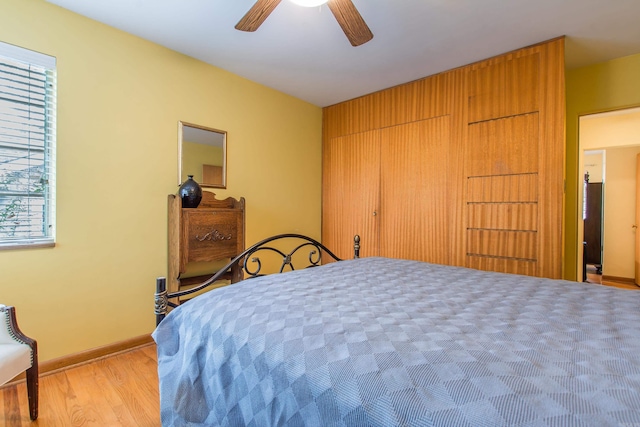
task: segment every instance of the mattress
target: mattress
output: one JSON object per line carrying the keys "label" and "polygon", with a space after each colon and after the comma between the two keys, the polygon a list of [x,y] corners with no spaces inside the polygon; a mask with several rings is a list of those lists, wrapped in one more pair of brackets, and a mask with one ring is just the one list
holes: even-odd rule
{"label": "mattress", "polygon": [[251,279],[203,294],[173,310],[152,333],[158,347],[161,417],[164,426],[625,426],[640,425],[640,293],[597,285],[498,273],[412,261],[372,257],[328,264],[320,267]]}

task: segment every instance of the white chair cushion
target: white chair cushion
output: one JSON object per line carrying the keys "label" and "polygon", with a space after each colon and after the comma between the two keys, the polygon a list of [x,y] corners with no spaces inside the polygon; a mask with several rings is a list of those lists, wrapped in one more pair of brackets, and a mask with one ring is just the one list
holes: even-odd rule
{"label": "white chair cushion", "polygon": [[6,383],[17,375],[23,372],[31,367],[31,350],[29,346],[25,344],[0,344],[0,385]]}

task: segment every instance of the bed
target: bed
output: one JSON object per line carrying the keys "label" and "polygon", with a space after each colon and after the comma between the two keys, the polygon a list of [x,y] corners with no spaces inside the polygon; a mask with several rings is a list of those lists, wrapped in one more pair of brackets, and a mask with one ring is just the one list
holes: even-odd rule
{"label": "bed", "polygon": [[[311,246],[310,261],[315,268],[296,269],[282,274],[260,276],[208,292],[176,308],[164,318],[162,288],[156,294],[156,313],[160,322],[153,334],[158,347],[161,413],[163,426],[640,426],[640,293],[597,285],[489,272],[404,260],[373,257],[321,264],[318,252],[326,249],[311,239],[300,246]],[[260,264],[259,258],[253,254],[236,257],[235,262]],[[286,269],[288,253],[283,253]]]}

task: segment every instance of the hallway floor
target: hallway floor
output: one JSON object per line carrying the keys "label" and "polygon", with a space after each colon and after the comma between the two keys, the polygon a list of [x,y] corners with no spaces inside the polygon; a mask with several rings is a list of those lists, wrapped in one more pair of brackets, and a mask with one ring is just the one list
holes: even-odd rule
{"label": "hallway floor", "polygon": [[640,290],[640,287],[633,283],[626,281],[604,280],[601,274],[598,274],[596,267],[592,265],[587,265],[587,282],[592,283],[600,284],[606,286],[611,286],[625,289],[634,290]]}

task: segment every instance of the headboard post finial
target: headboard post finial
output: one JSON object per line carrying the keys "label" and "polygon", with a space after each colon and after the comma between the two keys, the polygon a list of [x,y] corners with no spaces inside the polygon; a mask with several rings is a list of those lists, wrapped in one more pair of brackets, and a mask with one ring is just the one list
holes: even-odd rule
{"label": "headboard post finial", "polygon": [[158,277],[156,280],[156,292],[154,296],[156,321],[156,326],[163,320],[166,315],[168,311],[168,303],[166,277]]}
{"label": "headboard post finial", "polygon": [[360,257],[360,237],[359,235],[355,235],[354,238],[354,258],[357,259]]}

